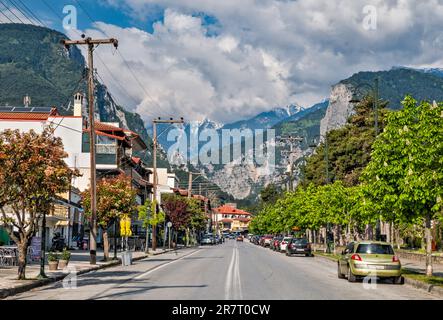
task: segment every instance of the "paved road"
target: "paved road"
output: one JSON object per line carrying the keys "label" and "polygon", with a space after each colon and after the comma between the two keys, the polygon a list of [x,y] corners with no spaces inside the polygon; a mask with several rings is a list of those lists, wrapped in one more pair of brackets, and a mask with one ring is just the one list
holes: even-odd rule
{"label": "paved road", "polygon": [[320,257],[290,257],[246,242],[242,243],[231,240],[221,245],[180,250],[176,253],[163,254],[140,261],[129,267],[116,267],[78,276],[76,289],[65,289],[61,282],[12,297],[11,299],[148,299],[181,299],[185,300],[208,299],[230,300],[249,299],[274,299],[278,300],[293,299],[434,299],[435,297],[423,291],[404,285],[393,285],[389,283],[378,283],[376,289],[365,289],[363,283],[351,283],[337,278],[335,263]]}

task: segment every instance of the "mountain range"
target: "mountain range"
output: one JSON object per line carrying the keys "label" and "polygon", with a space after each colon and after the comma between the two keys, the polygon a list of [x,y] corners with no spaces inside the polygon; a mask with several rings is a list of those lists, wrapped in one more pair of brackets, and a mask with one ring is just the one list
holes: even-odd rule
{"label": "mountain range", "polygon": [[[301,174],[299,169],[305,157],[309,156],[320,139],[327,131],[342,126],[353,111],[353,105],[350,101],[357,93],[370,94],[375,78],[379,77],[379,88],[380,98],[389,102],[388,108],[401,109],[401,102],[406,94],[410,94],[418,100],[443,101],[443,70],[438,68],[426,69],[416,69],[396,66],[390,70],[374,72],[359,72],[332,85],[329,97],[325,97],[322,102],[309,107],[292,104],[262,112],[248,119],[236,120],[234,114],[232,123],[218,123],[207,119],[197,122],[185,124],[181,129],[183,134],[189,134],[192,125],[200,130],[213,129],[219,132],[224,129],[275,129],[277,137],[290,135],[302,137],[295,159],[294,180],[298,180]],[[56,31],[41,27],[19,24],[0,24],[0,105],[22,105],[24,95],[30,95],[34,106],[58,106],[61,112],[67,114],[72,113],[70,102],[75,92],[86,91],[85,72],[85,61],[80,51],[74,46],[67,52],[58,42],[66,36]],[[275,171],[271,174],[256,164],[245,164],[239,159],[234,159],[230,163],[217,165],[197,165],[190,169],[202,171],[205,175],[200,182],[216,191],[225,200],[242,200],[246,204],[255,201],[261,188],[270,183],[285,185],[288,179],[286,172],[288,160],[280,152],[289,146],[276,146],[276,156]],[[138,114],[127,111],[124,106],[117,104],[105,84],[96,80],[96,112],[101,121],[119,122],[123,126],[140,134],[148,146],[146,160],[151,161],[152,140],[149,127]],[[181,178],[184,186],[187,180],[187,167],[179,168],[168,162],[165,151],[175,142],[167,139],[168,134],[174,126],[165,126],[158,127],[158,132],[162,132],[159,141],[163,149],[159,157],[159,166],[169,167]],[[365,90],[356,90],[364,86]],[[221,149],[228,147],[221,145]],[[255,150],[246,150],[247,153]]]}

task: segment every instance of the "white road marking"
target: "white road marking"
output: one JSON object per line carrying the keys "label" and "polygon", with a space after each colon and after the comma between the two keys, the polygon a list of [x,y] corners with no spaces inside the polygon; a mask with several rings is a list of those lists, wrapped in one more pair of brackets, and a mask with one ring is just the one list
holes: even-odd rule
{"label": "white road marking", "polygon": [[239,263],[239,253],[237,243],[234,244],[232,256],[226,277],[225,290],[225,300],[230,300],[231,298],[236,300],[243,299],[241,284],[240,272]]}

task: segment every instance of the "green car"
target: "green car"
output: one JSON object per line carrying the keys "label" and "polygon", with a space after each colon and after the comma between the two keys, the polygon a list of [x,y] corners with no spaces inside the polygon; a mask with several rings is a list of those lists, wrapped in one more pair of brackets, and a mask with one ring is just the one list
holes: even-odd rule
{"label": "green car", "polygon": [[368,276],[374,276],[378,278],[391,278],[395,284],[399,284],[403,283],[403,278],[401,275],[401,264],[390,243],[371,241],[362,241],[360,242],[352,242],[347,245],[345,250],[342,251],[338,264],[338,277],[341,279],[347,278],[349,282],[354,282],[358,279]]}

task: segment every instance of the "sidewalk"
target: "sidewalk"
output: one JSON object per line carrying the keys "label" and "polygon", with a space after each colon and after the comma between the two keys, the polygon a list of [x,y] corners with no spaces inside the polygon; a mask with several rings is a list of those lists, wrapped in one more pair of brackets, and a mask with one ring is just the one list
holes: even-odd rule
{"label": "sidewalk", "polygon": [[[62,279],[69,274],[62,271],[64,270],[49,271],[48,266],[45,264],[45,272],[48,279],[40,280],[36,279],[40,270],[40,266],[39,262],[33,262],[32,264],[28,264],[26,268],[26,276],[28,280],[17,280],[18,267],[10,267],[0,268],[0,299],[4,298],[8,296],[27,291],[36,287],[41,286]],[[103,251],[97,251],[97,265],[89,265],[89,251],[81,251],[71,251],[71,259],[69,263],[69,268],[76,270],[78,275],[95,270],[122,264],[121,263],[121,252],[118,253],[118,260],[112,260],[105,262],[102,261],[103,257]],[[135,252],[131,251],[133,261],[141,260],[148,257],[172,251],[174,249],[166,249],[158,248],[155,252],[150,249],[148,254],[139,251]],[[113,259],[113,251],[110,254],[110,259]]]}

